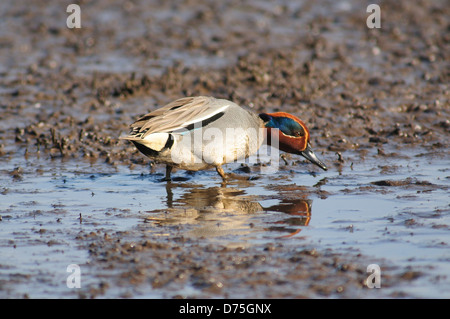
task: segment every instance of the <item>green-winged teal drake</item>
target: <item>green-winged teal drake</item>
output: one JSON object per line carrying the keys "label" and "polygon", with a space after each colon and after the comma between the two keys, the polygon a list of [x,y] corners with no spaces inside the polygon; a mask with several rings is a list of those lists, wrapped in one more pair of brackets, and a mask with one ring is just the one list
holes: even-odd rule
{"label": "green-winged teal drake", "polygon": [[256,153],[263,143],[274,146],[285,152],[301,155],[321,168],[327,170],[325,164],[319,160],[310,147],[310,133],[303,121],[293,115],[283,112],[255,114],[228,100],[204,96],[197,96],[178,99],[137,119],[131,126],[131,133],[123,138],[131,141],[144,154],[157,162],[166,164],[166,179],[170,181],[170,174],[173,167],[195,171],[215,167],[222,178],[227,179],[221,165],[245,158]]}

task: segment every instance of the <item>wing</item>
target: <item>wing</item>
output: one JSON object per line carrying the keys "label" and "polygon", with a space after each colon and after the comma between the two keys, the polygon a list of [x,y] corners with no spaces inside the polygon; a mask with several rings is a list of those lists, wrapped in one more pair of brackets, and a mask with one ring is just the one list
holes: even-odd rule
{"label": "wing", "polygon": [[179,99],[172,102],[159,109],[151,112],[143,116],[131,124],[132,131],[129,136],[144,139],[148,134],[159,133],[169,133],[183,129],[188,130],[193,128],[196,123],[202,123],[203,125],[217,119],[222,116],[224,112],[231,104],[231,102],[223,102],[226,100],[217,100],[213,97],[199,96],[197,97],[188,97]]}

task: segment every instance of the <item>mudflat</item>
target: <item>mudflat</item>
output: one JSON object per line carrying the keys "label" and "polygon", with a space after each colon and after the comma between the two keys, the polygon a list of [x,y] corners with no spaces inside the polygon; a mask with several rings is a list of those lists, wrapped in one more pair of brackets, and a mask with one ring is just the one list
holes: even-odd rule
{"label": "mudflat", "polygon": [[[0,19],[0,298],[90,298],[103,297],[194,298],[270,298],[449,297],[449,158],[450,8],[445,1],[398,1],[381,3],[381,28],[367,28],[367,5],[354,0],[343,2],[327,1],[301,2],[274,1],[220,2],[194,0],[186,1],[97,1],[81,3],[81,28],[67,28],[67,5],[58,1],[2,2]],[[175,171],[173,182],[162,182],[164,167],[145,158],[132,144],[118,139],[136,118],[179,97],[205,95],[229,99],[258,113],[281,111],[298,115],[309,127],[315,152],[330,167],[326,173],[294,155],[284,154],[276,173],[261,174],[261,165],[230,164],[224,168],[245,178],[232,180],[225,187],[214,170],[195,172]],[[376,263],[381,269],[381,288],[368,288],[368,266]],[[81,287],[69,288],[67,266],[77,264],[81,270]]]}

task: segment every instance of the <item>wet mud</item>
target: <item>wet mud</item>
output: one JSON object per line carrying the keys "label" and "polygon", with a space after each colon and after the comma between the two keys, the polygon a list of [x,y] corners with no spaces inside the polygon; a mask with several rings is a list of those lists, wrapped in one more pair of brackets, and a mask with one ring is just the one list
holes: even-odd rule
{"label": "wet mud", "polygon": [[[448,195],[449,186],[450,80],[450,8],[445,1],[381,1],[381,29],[369,29],[366,24],[368,2],[211,1],[191,0],[181,3],[177,1],[81,1],[81,29],[71,29],[66,26],[68,1],[34,1],[27,6],[11,0],[0,5],[0,228],[0,296],[6,298],[37,297],[100,298],[105,297],[196,298],[314,298],[429,297],[434,288],[448,285],[449,210]],[[331,169],[325,173],[295,155],[284,154],[276,174],[260,174],[260,165],[227,165],[226,170],[242,177],[222,186],[214,170],[194,173],[176,170],[173,182],[161,182],[165,167],[151,163],[130,143],[119,139],[137,117],[182,96],[207,95],[229,99],[258,113],[280,111],[296,114],[308,124],[315,152]],[[79,263],[83,271],[82,289],[66,288],[66,265]],[[367,289],[367,264],[379,264],[383,270],[383,289]],[[395,259],[393,242],[412,252],[401,262]],[[450,296],[450,291],[444,287],[441,296]],[[362,237],[349,240],[351,233]],[[401,241],[405,234],[414,239]]]}

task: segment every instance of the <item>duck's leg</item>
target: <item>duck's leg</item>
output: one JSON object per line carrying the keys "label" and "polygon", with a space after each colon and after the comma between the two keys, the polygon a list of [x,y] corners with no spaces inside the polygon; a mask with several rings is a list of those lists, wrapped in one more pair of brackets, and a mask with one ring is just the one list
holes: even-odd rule
{"label": "duck's leg", "polygon": [[222,165],[218,165],[217,167],[216,165],[216,170],[218,173],[222,178],[224,182],[227,180],[226,174],[225,173],[222,167],[220,166]]}
{"label": "duck's leg", "polygon": [[171,174],[173,167],[170,165],[166,165],[166,175],[164,179],[166,181],[171,181]]}

